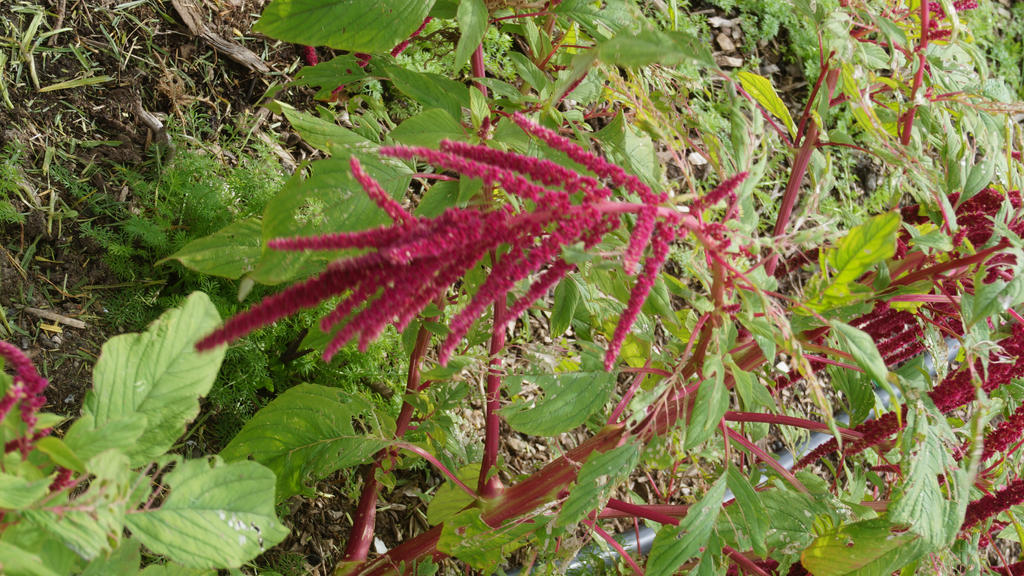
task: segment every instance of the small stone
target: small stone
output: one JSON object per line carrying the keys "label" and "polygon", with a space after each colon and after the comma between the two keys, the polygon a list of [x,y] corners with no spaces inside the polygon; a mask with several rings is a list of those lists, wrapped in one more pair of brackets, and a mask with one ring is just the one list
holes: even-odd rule
{"label": "small stone", "polygon": [[743,60],[740,58],[725,55],[721,54],[715,56],[715,60],[717,65],[721,67],[733,68],[737,68],[743,66]]}
{"label": "small stone", "polygon": [[728,35],[724,33],[720,33],[716,36],[716,40],[721,50],[727,52],[735,52],[736,47],[732,39]]}
{"label": "small stone", "polygon": [[702,166],[708,163],[707,159],[701,154],[697,151],[693,151],[687,156],[687,160],[691,165],[696,166]]}

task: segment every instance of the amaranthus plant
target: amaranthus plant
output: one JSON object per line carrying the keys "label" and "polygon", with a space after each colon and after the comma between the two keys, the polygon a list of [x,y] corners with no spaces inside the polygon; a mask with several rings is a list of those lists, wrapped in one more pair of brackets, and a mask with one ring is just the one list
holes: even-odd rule
{"label": "amaranthus plant", "polygon": [[[197,269],[231,267],[245,283],[292,284],[207,333],[197,346],[204,354],[296,311],[327,303],[329,310],[305,341],[328,361],[351,341],[362,349],[387,330],[401,331],[410,363],[397,418],[363,397],[308,383],[288,389],[252,418],[219,456],[233,466],[262,464],[276,476],[276,500],[313,494],[317,483],[358,464],[362,485],[336,575],[509,570],[512,552],[533,572],[563,572],[586,539],[613,551],[619,570],[636,574],[849,574],[1022,572],[998,541],[1017,538],[1016,507],[1024,502],[1020,462],[1024,352],[1019,129],[1005,115],[1017,108],[984,74],[968,23],[974,2],[795,1],[792,19],[818,35],[820,53],[801,103],[789,108],[766,75],[721,69],[672,3],[591,2],[414,2],[273,0],[257,26],[264,33],[297,45],[309,65],[295,79],[345,115],[351,128],[278,102],[271,104],[324,156],[298,171],[266,210],[258,232],[235,225],[174,256]],[[445,483],[428,497],[427,529],[383,553],[370,554],[387,486],[410,460],[424,459]],[[529,471],[514,471],[502,458],[503,431],[551,439],[573,430],[587,439]],[[454,33],[452,80],[407,65],[425,42],[442,42]],[[854,153],[884,170],[884,185],[863,202],[852,202],[848,155]],[[512,60],[520,77],[496,77],[483,42],[489,30],[518,39]],[[476,450],[454,447],[457,413],[470,411],[474,399],[482,406],[484,427]],[[401,124],[364,87],[379,83],[402,98]],[[771,434],[799,458],[792,468],[764,447]],[[642,528],[655,534],[648,554],[634,552]],[[813,449],[802,442],[813,432],[827,438]],[[30,403],[34,388],[26,383],[17,398]],[[846,203],[845,215],[817,210]]]}

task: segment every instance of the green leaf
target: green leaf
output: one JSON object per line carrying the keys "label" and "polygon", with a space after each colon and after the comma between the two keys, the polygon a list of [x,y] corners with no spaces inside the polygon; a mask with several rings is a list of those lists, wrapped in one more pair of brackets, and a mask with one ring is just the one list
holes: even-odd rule
{"label": "green leaf", "polygon": [[[277,499],[281,500],[295,494],[311,494],[311,484],[342,468],[366,462],[378,451],[388,445],[390,436],[385,437],[369,403],[340,389],[311,384],[301,384],[288,390],[258,412],[253,417],[221,452],[221,456],[230,461],[244,460],[251,457],[270,468],[277,476]],[[360,423],[359,433],[354,426],[356,422]]]}
{"label": "green leaf", "polygon": [[311,67],[304,67],[296,74],[292,84],[299,86],[311,86],[321,88],[314,97],[319,100],[329,99],[333,91],[340,86],[360,81],[367,77],[365,69],[358,64],[358,58],[352,54],[345,54]]}
{"label": "green leaf", "polygon": [[788,109],[773,87],[769,79],[747,71],[739,71],[737,74],[743,89],[771,114],[784,122],[790,133],[791,137],[796,138],[796,127]]}
{"label": "green leaf", "polygon": [[663,525],[655,537],[648,561],[646,575],[651,576],[672,575],[685,563],[700,554],[700,550],[707,542],[720,512],[726,488],[726,477],[722,474],[700,501],[690,507],[688,513],[677,526]]}
{"label": "green leaf", "polygon": [[0,540],[0,565],[4,570],[4,574],[8,576],[61,576],[61,574],[48,567],[40,556],[20,548],[4,541]]}
{"label": "green leaf", "polygon": [[[905,480],[898,488],[889,509],[889,515],[893,523],[909,526],[912,533],[921,536],[923,543],[934,549],[950,544],[958,532],[962,519],[956,504],[944,497],[944,487],[939,484],[938,478],[950,467],[955,467],[955,463],[942,441],[944,437],[952,441],[956,441],[951,430],[945,426],[945,420],[937,417],[935,424],[931,424],[926,410],[918,409],[912,416],[912,422],[906,433],[911,435],[911,450],[907,458],[909,469],[905,476]],[[955,476],[947,475],[945,484],[948,488]]]}
{"label": "green leaf", "polygon": [[455,181],[439,181],[430,186],[424,193],[414,212],[415,215],[427,218],[433,218],[441,215],[445,210],[458,204],[459,186],[459,182]]}
{"label": "green leaf", "polygon": [[842,291],[877,263],[882,262],[895,254],[897,234],[900,228],[901,219],[899,212],[889,212],[872,218],[867,222],[855,227],[837,243],[836,247],[830,250],[827,257],[829,263],[835,270],[830,290]]}
{"label": "green leaf", "polygon": [[732,492],[739,509],[739,516],[735,516],[735,507],[724,509],[726,513],[737,520],[732,523],[742,527],[745,531],[751,548],[755,554],[762,558],[767,557],[766,533],[770,525],[770,521],[756,491],[744,475],[735,466],[729,466],[726,473],[727,486]]}
{"label": "green leaf", "polygon": [[641,453],[641,447],[633,443],[628,443],[606,452],[592,452],[580,470],[575,484],[571,490],[558,515],[556,522],[556,527],[566,527],[574,525],[584,518],[592,511],[601,509],[620,484],[626,480],[636,467]]}
{"label": "green leaf", "polygon": [[137,573],[141,562],[140,543],[132,541],[125,541],[117,548],[108,554],[97,558],[90,563],[81,576],[98,576],[127,575]]}
{"label": "green leaf", "polygon": [[909,564],[924,553],[918,537],[909,531],[892,527],[886,517],[881,517],[843,526],[819,537],[801,554],[801,561],[804,567],[815,576],[889,576],[895,571]]}
{"label": "green leaf", "polygon": [[534,383],[544,391],[544,397],[530,402],[521,400],[515,401],[500,411],[511,428],[523,433],[539,436],[553,436],[570,430],[584,423],[588,417],[602,408],[608,400],[615,384],[615,375],[601,371],[554,374],[535,374],[505,377],[506,386],[528,381]]}
{"label": "green leaf", "polygon": [[23,477],[11,474],[0,472],[0,509],[16,510],[28,507],[48,493],[48,487],[53,478],[47,477],[33,481]]}
{"label": "green leaf", "polygon": [[314,46],[324,46],[357,52],[371,53],[388,51],[418,28],[429,12],[434,0],[274,0],[264,10],[258,22],[253,26],[254,30],[283,41]]}
{"label": "green leaf", "polygon": [[326,120],[318,116],[297,110],[288,105],[282,104],[282,112],[291,124],[307,143],[324,152],[344,158],[347,165],[347,157],[355,150],[375,151],[377,147],[375,143],[348,129]]}
{"label": "green leaf", "polygon": [[834,319],[831,324],[832,328],[841,338],[845,349],[853,356],[855,363],[878,383],[886,382],[888,378],[888,369],[876,346],[875,342],[871,336],[864,331]]}
{"label": "green leaf", "polygon": [[235,568],[252,559],[283,540],[289,531],[277,519],[274,509],[274,474],[256,462],[246,461],[227,464],[215,461],[212,466],[202,459],[181,462],[164,480],[171,490],[160,508],[142,511],[128,516],[127,526],[146,547],[187,567],[198,568]]}
{"label": "green leaf", "polygon": [[420,72],[389,64],[379,66],[384,74],[388,76],[398,90],[427,108],[440,108],[447,112],[453,119],[461,119],[462,115],[461,109],[470,107],[469,95],[466,86],[439,74]]}
{"label": "green leaf", "polygon": [[553,306],[550,321],[550,334],[553,339],[564,334],[569,327],[582,297],[577,281],[573,275],[567,275],[558,283],[553,296]]}
{"label": "green leaf", "polygon": [[[431,525],[437,525],[456,515],[474,501],[472,497],[449,480],[439,487],[428,505],[427,512],[427,522]],[[480,463],[472,463],[460,469],[456,474],[461,481],[470,486],[474,485],[478,478],[481,467]]]}
{"label": "green leaf", "polygon": [[391,138],[405,145],[414,146],[435,147],[444,139],[460,141],[467,139],[467,133],[463,126],[442,109],[436,108],[430,108],[404,121],[390,133]]}
{"label": "green leaf", "polygon": [[148,420],[145,415],[137,412],[129,414],[124,417],[108,421],[98,425],[89,419],[83,418],[76,420],[64,437],[64,441],[70,449],[74,451],[75,455],[83,461],[87,461],[99,454],[108,450],[127,452],[137,445],[138,440],[146,433]]}
{"label": "green leaf", "polygon": [[[178,564],[170,563],[161,565],[150,565],[137,574],[140,576],[217,576],[217,571],[204,569],[191,568],[187,568]],[[261,574],[266,574],[262,571]]]}
{"label": "green leaf", "polygon": [[488,22],[488,12],[487,7],[482,0],[461,0],[457,9],[456,20],[459,26],[460,36],[456,48],[454,60],[454,69],[458,70],[462,68],[484,38]]}
{"label": "green leaf", "polygon": [[494,572],[498,567],[514,550],[522,545],[522,537],[542,527],[543,523],[539,518],[533,523],[528,522],[493,528],[481,519],[481,510],[476,508],[463,511],[445,523],[438,541],[437,549],[464,562],[474,568],[488,574]]}
{"label": "green leaf", "polygon": [[[369,229],[387,223],[387,216],[367,195],[351,174],[348,157],[338,157],[339,146],[331,146],[336,156],[311,163],[308,178],[298,171],[266,206],[263,219],[263,241],[280,237],[319,235],[330,232],[346,232]],[[255,281],[266,284],[276,284],[312,274],[321,270],[329,260],[338,256],[265,250],[256,270],[250,275]],[[410,171],[405,165],[386,163],[373,154],[360,158],[365,171],[376,179],[392,197],[400,198],[408,188]]]}
{"label": "green leaf", "polygon": [[[97,430],[112,422],[142,415],[146,418],[145,432],[132,445],[121,447],[132,459],[132,466],[138,466],[165,453],[185,431],[185,425],[198,414],[200,397],[209,392],[224,356],[225,347],[201,353],[195,350],[195,343],[219,325],[220,321],[216,308],[205,294],[197,292],[189,296],[182,305],[163,314],[144,333],[116,336],[105,343],[94,370],[94,388],[86,396],[81,419],[86,429]],[[68,440],[71,450],[80,451]]]}
{"label": "green leaf", "polygon": [[98,506],[89,511],[73,510],[65,511],[59,514],[49,510],[26,510],[22,512],[26,521],[56,537],[85,560],[94,560],[110,550],[121,538],[124,525],[124,509],[119,506]]}
{"label": "green leaf", "polygon": [[714,60],[706,45],[690,34],[680,31],[666,32],[647,30],[634,35],[624,33],[617,35],[611,39],[598,45],[596,49],[598,59],[607,64],[629,67],[639,67],[657,63],[668,66],[690,63],[706,67],[715,67]]}
{"label": "green leaf", "polygon": [[177,260],[185,267],[202,274],[233,279],[237,279],[253,269],[260,257],[262,250],[262,221],[257,218],[250,218],[233,223],[210,235],[193,240],[173,254],[156,262],[157,266],[170,260]]}
{"label": "green leaf", "polygon": [[54,463],[70,470],[81,473],[86,471],[85,464],[82,459],[71,450],[62,439],[55,436],[48,436],[37,441],[36,445],[36,449],[43,453],[48,455]]}
{"label": "green leaf", "polygon": [[724,382],[724,369],[719,358],[709,358],[705,367],[704,374],[708,377],[700,384],[694,404],[693,411],[687,426],[686,435],[684,446],[688,449],[695,447],[709,438],[715,431],[729,406],[730,398],[730,393]]}

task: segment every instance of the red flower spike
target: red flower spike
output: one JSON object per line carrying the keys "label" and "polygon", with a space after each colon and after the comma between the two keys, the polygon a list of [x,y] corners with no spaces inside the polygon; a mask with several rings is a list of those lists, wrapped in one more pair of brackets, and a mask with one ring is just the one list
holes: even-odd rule
{"label": "red flower spike", "polygon": [[[322,274],[291,287],[231,319],[199,343],[198,348],[205,349],[230,341],[302,308],[309,308],[330,297],[345,295],[320,324],[326,330],[339,328],[323,354],[327,360],[345,343],[358,337],[359,347],[364,348],[391,323],[401,329],[489,254],[494,256],[490,273],[464,308],[456,312],[440,352],[440,362],[445,363],[474,322],[495,299],[502,298],[520,282],[526,281],[526,293],[512,305],[511,322],[575,267],[560,258],[564,246],[580,243],[590,249],[619,225],[622,214],[634,213],[654,227],[653,254],[648,258],[617,331],[616,344],[607,359],[609,367],[665,260],[679,220],[670,212],[660,212],[649,205],[605,201],[612,192],[598,180],[541,159],[461,143],[445,142],[443,150],[397,147],[381,148],[382,155],[421,160],[438,167],[481,179],[533,204],[522,207],[509,203],[487,212],[463,208],[451,209],[433,219],[417,218],[405,210],[352,160],[353,175],[371,198],[394,219],[394,224],[367,231],[273,240],[267,244],[277,250],[319,250],[370,249],[368,253],[332,262]],[[620,169],[576,147],[575,158],[591,158],[600,175],[646,198],[656,198],[640,182]],[[639,259],[651,239],[635,230],[629,257]]]}
{"label": "red flower spike", "polygon": [[311,46],[302,46],[302,56],[304,61],[307,66],[316,66],[319,62],[317,53],[315,47]]}
{"label": "red flower spike", "polygon": [[675,236],[675,229],[663,226],[659,223],[654,232],[652,243],[652,255],[645,260],[644,267],[634,286],[628,303],[620,318],[606,352],[604,364],[607,372],[611,370],[628,333],[640,311],[642,306],[654,284],[658,273],[668,256],[670,244]]}
{"label": "red flower spike", "polygon": [[703,197],[698,199],[691,208],[692,211],[699,211],[714,205],[723,199],[728,198],[730,202],[735,202],[736,197],[735,190],[748,176],[749,172],[740,172],[727,179]]}
{"label": "red flower spike", "polygon": [[388,214],[395,223],[402,224],[417,219],[405,209],[382,189],[378,182],[363,171],[361,165],[356,157],[352,156],[350,160],[350,167],[353,176],[361,185],[371,199]]}
{"label": "red flower spike", "polygon": [[641,181],[637,177],[627,173],[620,167],[610,163],[604,159],[587,151],[575,143],[551,130],[535,124],[522,115],[517,113],[512,115],[513,121],[526,132],[542,140],[552,148],[561,151],[574,161],[601,177],[609,179],[616,187],[623,187],[639,196],[644,203],[653,204],[663,202],[668,197],[664,194],[654,194],[648,186]]}
{"label": "red flower spike", "polygon": [[1019,440],[1024,433],[1024,404],[1021,404],[1009,418],[1001,423],[984,437],[982,460],[983,462],[996,453],[1002,452],[1012,444]]}
{"label": "red flower spike", "polygon": [[1018,479],[995,493],[987,495],[969,504],[966,511],[965,518],[960,530],[967,530],[991,517],[996,515],[1010,507],[1024,502],[1024,479]]}

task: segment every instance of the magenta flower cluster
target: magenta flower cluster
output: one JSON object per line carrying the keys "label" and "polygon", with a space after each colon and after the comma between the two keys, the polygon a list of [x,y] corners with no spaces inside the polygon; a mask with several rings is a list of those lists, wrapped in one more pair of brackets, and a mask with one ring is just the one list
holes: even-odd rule
{"label": "magenta flower cluster", "polygon": [[25,435],[5,442],[4,454],[17,449],[25,456],[34,442],[50,433],[49,429],[35,431],[37,420],[36,414],[46,401],[43,393],[49,382],[39,375],[29,358],[16,347],[8,342],[0,341],[0,356],[13,372],[13,382],[0,402],[0,421],[4,420],[16,404],[19,405],[21,418],[27,429]]}
{"label": "magenta flower cluster", "polygon": [[[336,307],[320,321],[323,331],[337,330],[323,353],[326,360],[354,338],[362,350],[390,324],[401,330],[481,261],[489,260],[490,273],[465,305],[455,313],[438,356],[446,364],[469,329],[491,304],[525,283],[525,291],[511,305],[506,319],[513,321],[576,267],[562,257],[563,248],[576,244],[591,249],[619,225],[624,214],[637,216],[623,259],[624,268],[632,273],[644,260],[627,305],[607,349],[605,365],[610,369],[664,262],[683,218],[678,212],[657,205],[666,199],[639,179],[554,132],[515,114],[511,119],[525,131],[562,152],[595,176],[587,175],[543,159],[477,145],[444,141],[439,149],[412,147],[384,147],[381,155],[422,161],[441,169],[480,179],[488,186],[502,189],[513,201],[484,208],[452,208],[432,220],[411,215],[364,172],[355,157],[351,162],[352,174],[375,203],[391,217],[394,223],[366,231],[272,240],[268,246],[277,250],[323,250],[364,249],[364,254],[332,262],[323,273],[268,298],[228,322],[197,344],[203,350],[234,340],[259,327],[333,297],[341,297]],[[713,192],[718,197],[728,197],[740,179],[732,178]],[[613,202],[611,188],[622,189],[640,202]]]}

